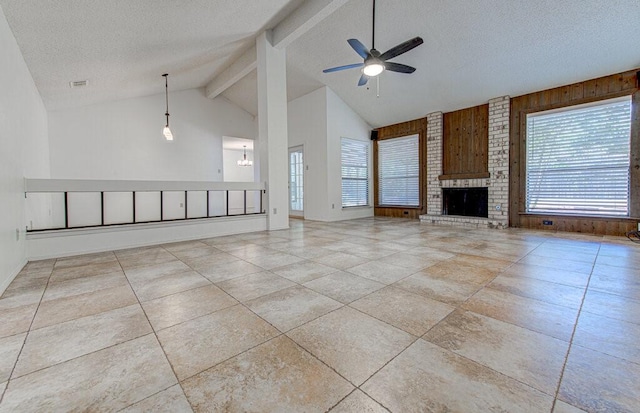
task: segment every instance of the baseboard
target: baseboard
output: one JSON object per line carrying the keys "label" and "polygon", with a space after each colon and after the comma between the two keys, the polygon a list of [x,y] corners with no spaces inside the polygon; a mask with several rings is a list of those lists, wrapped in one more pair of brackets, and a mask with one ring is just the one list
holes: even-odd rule
{"label": "baseboard", "polygon": [[17,276],[28,262],[27,258],[23,259],[21,264],[20,264],[9,273],[9,277],[7,279],[0,281],[0,296],[3,294],[6,289]]}

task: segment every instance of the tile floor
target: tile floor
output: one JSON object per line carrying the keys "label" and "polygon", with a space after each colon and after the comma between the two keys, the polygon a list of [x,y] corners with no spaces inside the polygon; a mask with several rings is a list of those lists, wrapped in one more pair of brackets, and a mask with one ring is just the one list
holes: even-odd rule
{"label": "tile floor", "polygon": [[515,230],[474,230],[428,225],[400,219],[365,219],[335,223],[292,221],[289,230],[238,235],[29,263],[0,299],[0,412],[70,411],[187,412],[237,411],[346,412],[521,412],[640,411],[640,246],[622,238]]}

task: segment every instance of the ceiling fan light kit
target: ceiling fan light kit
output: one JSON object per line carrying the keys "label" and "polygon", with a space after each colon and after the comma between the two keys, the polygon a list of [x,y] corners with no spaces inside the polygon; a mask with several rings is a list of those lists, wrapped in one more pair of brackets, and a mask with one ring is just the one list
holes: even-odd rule
{"label": "ceiling fan light kit", "polygon": [[364,86],[370,77],[376,77],[384,71],[388,70],[393,72],[409,74],[415,72],[416,68],[406,65],[388,61],[415,48],[423,43],[423,39],[418,37],[408,40],[396,46],[381,54],[375,47],[375,0],[373,2],[372,48],[369,51],[358,39],[348,39],[347,41],[352,48],[364,59],[363,63],[350,64],[331,68],[323,70],[323,74],[355,68],[362,68],[362,73],[357,86]]}
{"label": "ceiling fan light kit", "polygon": [[385,68],[382,62],[376,61],[377,62],[373,62],[366,64],[363,68],[363,74],[368,75],[366,76],[372,77],[376,76],[380,74],[384,71]]}

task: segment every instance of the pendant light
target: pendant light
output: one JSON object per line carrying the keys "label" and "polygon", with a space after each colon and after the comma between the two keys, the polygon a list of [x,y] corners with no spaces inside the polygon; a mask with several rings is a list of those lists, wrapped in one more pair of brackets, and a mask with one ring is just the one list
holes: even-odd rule
{"label": "pendant light", "polygon": [[165,86],[166,108],[166,114],[165,112],[166,120],[166,124],[164,128],[163,129],[163,134],[166,140],[169,141],[173,141],[173,135],[169,127],[169,118],[168,93],[168,74],[164,74],[161,76],[165,77]]}
{"label": "pendant light", "polygon": [[253,162],[252,161],[247,159],[246,150],[246,145],[243,145],[243,157],[242,159],[237,161],[237,165],[240,166],[252,166],[253,164]]}

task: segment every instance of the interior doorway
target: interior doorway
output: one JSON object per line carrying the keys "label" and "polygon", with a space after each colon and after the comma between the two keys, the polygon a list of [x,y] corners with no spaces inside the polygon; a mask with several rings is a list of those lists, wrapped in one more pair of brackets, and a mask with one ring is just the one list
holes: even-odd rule
{"label": "interior doorway", "polygon": [[289,214],[293,217],[304,217],[304,173],[303,150],[302,146],[289,148]]}

